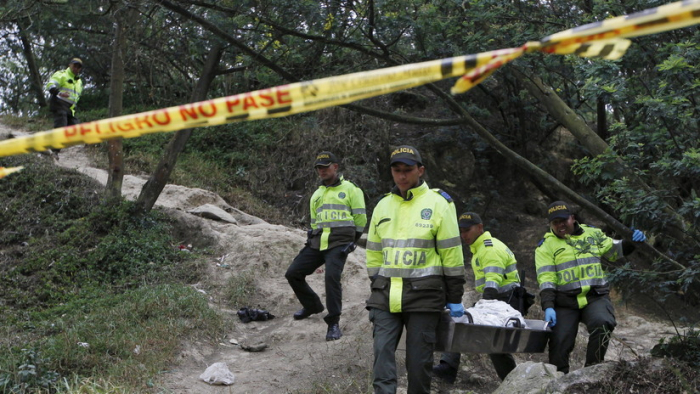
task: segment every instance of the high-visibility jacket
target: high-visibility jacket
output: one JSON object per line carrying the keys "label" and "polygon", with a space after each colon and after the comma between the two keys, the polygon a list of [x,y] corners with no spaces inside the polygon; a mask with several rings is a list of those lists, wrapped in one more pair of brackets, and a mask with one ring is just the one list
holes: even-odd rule
{"label": "high-visibility jacket", "polygon": [[[47,91],[49,91],[54,88],[58,89],[58,95],[51,95],[51,110],[64,109],[70,109],[73,116],[75,115],[75,109],[83,90],[83,83],[79,76],[76,76],[69,68],[55,72],[48,81],[45,87]],[[68,97],[61,97],[59,93],[68,93]]]}
{"label": "high-visibility jacket", "polygon": [[353,183],[340,176],[334,184],[329,186],[321,185],[313,194],[310,201],[310,212],[312,235],[309,239],[309,245],[313,248],[323,251],[338,246],[355,242],[362,233],[367,222],[365,202],[362,190]]}
{"label": "high-visibility jacket", "polygon": [[503,294],[511,291],[520,284],[520,280],[517,268],[517,261],[512,251],[501,241],[491,236],[490,232],[484,231],[470,246],[470,250],[472,254],[471,264],[475,277],[475,289],[480,293],[484,293],[486,299],[496,299],[499,294]]}
{"label": "high-visibility jacket", "polygon": [[397,188],[380,200],[373,213],[368,234],[366,265],[371,281],[371,295],[367,302],[367,308],[373,307],[394,313],[403,312],[441,312],[447,303],[461,303],[465,281],[465,268],[455,206],[448,194],[438,190],[431,190],[424,181],[418,186],[407,191],[407,199],[402,198]]}
{"label": "high-visibility jacket", "polygon": [[547,232],[534,253],[542,306],[543,309],[558,306],[576,309],[582,309],[589,303],[589,299],[609,293],[609,286],[601,262],[601,257],[613,262],[623,255],[621,241],[615,240],[605,235],[600,229],[582,224],[577,224],[574,233],[568,237],[563,239],[556,236],[551,230]]}

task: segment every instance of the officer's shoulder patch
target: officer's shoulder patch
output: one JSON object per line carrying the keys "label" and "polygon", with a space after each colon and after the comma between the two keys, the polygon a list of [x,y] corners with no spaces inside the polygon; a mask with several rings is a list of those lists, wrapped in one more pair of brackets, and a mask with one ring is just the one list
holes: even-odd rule
{"label": "officer's shoulder patch", "polygon": [[544,242],[545,240],[545,238],[543,238],[538,242],[537,247],[541,246]]}
{"label": "officer's shoulder patch", "polygon": [[453,201],[453,200],[449,194],[441,189],[437,188],[433,189],[430,190],[434,190],[433,191],[439,194],[443,197],[449,202],[452,203]]}
{"label": "officer's shoulder patch", "polygon": [[485,247],[493,247],[493,243],[491,239],[485,239],[483,242]]}

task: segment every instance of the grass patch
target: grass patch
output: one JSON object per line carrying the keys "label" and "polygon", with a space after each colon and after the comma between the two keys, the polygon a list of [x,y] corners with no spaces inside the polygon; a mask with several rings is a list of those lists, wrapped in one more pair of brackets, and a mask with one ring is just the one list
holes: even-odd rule
{"label": "grass patch", "polygon": [[140,392],[148,390],[161,372],[172,363],[183,338],[199,337],[215,340],[223,331],[223,318],[208,308],[207,298],[189,286],[203,276],[206,257],[196,253],[180,253],[171,235],[172,231],[169,219],[157,211],[141,216],[130,202],[107,206],[101,200],[102,186],[75,171],[55,166],[49,159],[34,154],[0,158],[0,166],[24,166],[26,170],[4,179],[0,195],[0,291],[0,393],[87,392]]}
{"label": "grass patch", "polygon": [[60,383],[59,376],[103,376],[130,388],[131,392],[151,386],[154,378],[173,361],[182,337],[196,335],[213,338],[219,334],[223,326],[222,318],[208,308],[206,297],[189,286],[177,285],[161,285],[137,289],[116,295],[108,295],[99,298],[76,300],[67,304],[29,314],[23,324],[21,343],[4,343],[0,351],[0,370],[9,371],[0,375],[0,382],[5,382],[5,387],[22,388],[39,388],[55,386]]}
{"label": "grass patch", "polygon": [[255,279],[254,275],[250,270],[230,277],[223,291],[223,302],[227,305],[232,305],[241,307],[244,306],[252,306],[251,299],[255,292]]}

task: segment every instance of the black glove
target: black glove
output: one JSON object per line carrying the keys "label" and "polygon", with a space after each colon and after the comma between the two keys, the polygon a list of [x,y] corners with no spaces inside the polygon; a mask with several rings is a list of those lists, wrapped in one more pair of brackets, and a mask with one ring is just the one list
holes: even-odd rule
{"label": "black glove", "polygon": [[49,89],[49,93],[53,96],[57,95],[59,91],[59,89],[55,87],[53,87]]}

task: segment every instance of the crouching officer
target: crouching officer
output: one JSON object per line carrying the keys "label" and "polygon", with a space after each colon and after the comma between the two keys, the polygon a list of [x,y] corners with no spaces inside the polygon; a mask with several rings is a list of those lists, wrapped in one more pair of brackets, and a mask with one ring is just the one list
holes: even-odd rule
{"label": "crouching officer", "polygon": [[322,152],[317,155],[314,166],[322,183],[312,196],[310,202],[310,221],[311,229],[305,246],[294,260],[286,272],[285,276],[303,307],[292,316],[296,321],[324,311],[324,307],[319,297],[306,281],[306,276],[313,274],[319,267],[325,264],[325,279],[326,301],[328,312],[324,319],[328,326],[326,341],[341,339],[342,334],[338,324],[342,310],[342,296],[341,277],[348,254],[354,250],[355,243],[361,236],[367,221],[364,195],[361,189],[351,182],[346,180],[338,172],[339,166],[337,157],[332,152]]}
{"label": "crouching officer", "polygon": [[421,178],[425,170],[418,150],[410,146],[399,146],[391,155],[391,173],[396,186],[377,205],[372,215],[367,244],[367,271],[371,281],[371,294],[367,302],[369,318],[373,325],[374,350],[373,385],[375,394],[393,394],[397,391],[396,350],[405,326],[406,334],[406,363],[409,394],[430,394],[431,374],[437,326],[442,312],[447,305],[454,317],[463,315],[462,297],[465,283],[462,247],[460,242],[455,205],[449,195],[437,189],[431,190]]}
{"label": "crouching officer", "polygon": [[[462,241],[469,246],[472,254],[471,265],[475,278],[475,290],[483,294],[482,299],[504,301],[523,314],[527,311],[519,309],[525,309],[528,300],[520,300],[519,297],[525,297],[525,292],[516,292],[520,286],[520,279],[517,268],[517,261],[511,250],[500,240],[492,236],[490,232],[484,230],[483,223],[479,215],[473,212],[467,212],[460,215],[458,223]],[[433,368],[433,374],[448,383],[452,383],[455,381],[461,357],[460,353],[444,352],[438,365]],[[517,366],[512,354],[503,354],[489,354],[498,375],[502,381]]]}
{"label": "crouching officer", "polygon": [[[553,332],[549,342],[549,362],[557,367],[558,371],[569,373],[569,357],[574,347],[580,321],[585,324],[589,333],[589,340],[586,353],[585,366],[601,363],[604,359],[611,335],[616,325],[613,306],[609,296],[609,286],[600,259],[614,261],[634,250],[633,242],[614,240],[604,234],[601,230],[578,222],[568,204],[562,201],[557,201],[549,205],[547,214],[550,228],[535,251],[535,260],[542,308],[545,312],[545,320],[549,322]],[[634,230],[632,241],[637,242],[644,242],[647,238],[640,230]]]}

